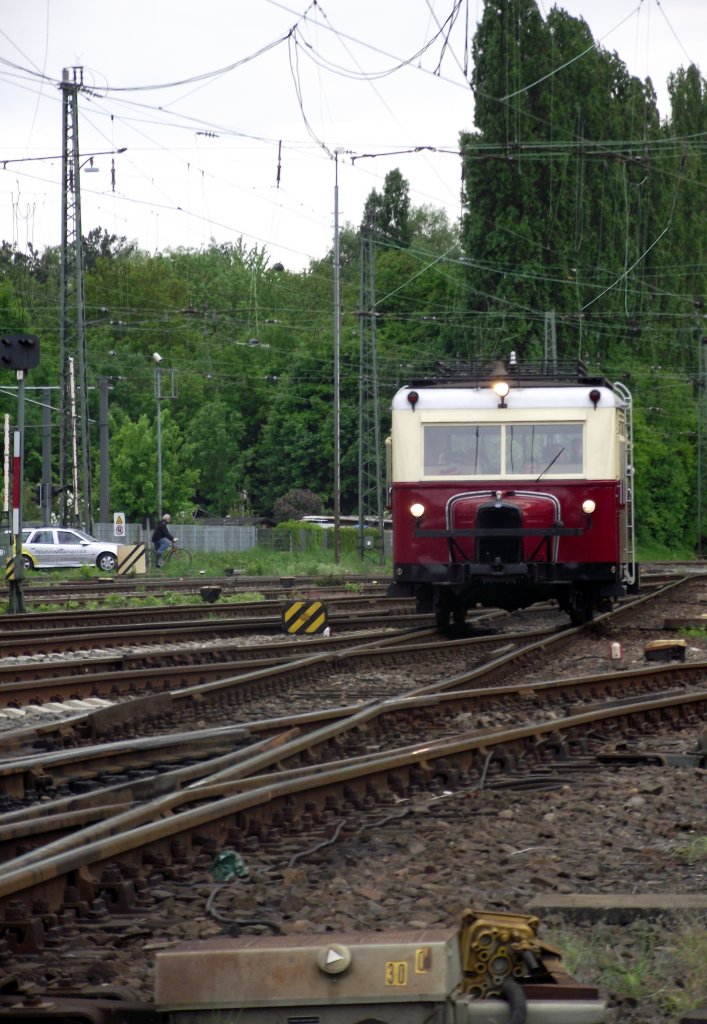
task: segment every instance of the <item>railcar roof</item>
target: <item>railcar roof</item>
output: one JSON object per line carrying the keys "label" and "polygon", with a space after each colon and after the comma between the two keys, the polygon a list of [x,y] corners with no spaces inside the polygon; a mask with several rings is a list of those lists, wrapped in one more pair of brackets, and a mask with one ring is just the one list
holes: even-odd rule
{"label": "railcar roof", "polygon": [[600,375],[590,375],[582,361],[565,361],[554,360],[531,363],[517,363],[508,366],[485,362],[438,362],[430,375],[415,377],[406,386],[414,388],[477,388],[488,387],[491,380],[506,379],[512,387],[543,387],[594,386],[612,389],[612,383]]}
{"label": "railcar roof", "polygon": [[[621,407],[624,401],[609,387],[599,387],[593,382],[584,386],[527,387],[523,384],[517,387],[513,385],[506,399],[506,419],[519,410],[577,410],[591,409],[593,404],[590,393],[595,390],[599,393],[598,407],[602,409]],[[455,382],[442,387],[406,387],[399,390],[393,398],[392,410],[410,410],[411,406],[408,397],[414,390],[418,395],[413,408],[420,411],[441,410],[456,410],[461,413],[470,413],[474,411],[497,409],[499,405],[499,398],[489,386],[464,386]]]}

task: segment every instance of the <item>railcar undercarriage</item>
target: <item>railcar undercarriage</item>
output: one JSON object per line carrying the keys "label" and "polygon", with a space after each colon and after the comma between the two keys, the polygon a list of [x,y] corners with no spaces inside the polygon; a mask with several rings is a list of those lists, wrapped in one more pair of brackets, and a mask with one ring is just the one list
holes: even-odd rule
{"label": "railcar undercarriage", "polygon": [[[541,602],[554,600],[576,626],[592,620],[595,614],[610,610],[613,600],[625,595],[626,588],[612,571],[613,566],[533,566],[533,572],[527,572],[528,567],[496,563],[483,565],[396,566],[396,581],[388,589],[389,596],[415,596],[418,614],[434,614],[438,627],[445,628],[450,624],[462,625],[468,611],[476,606],[498,608],[513,612]],[[540,572],[543,568],[553,571]],[[426,578],[420,579],[422,572]]]}

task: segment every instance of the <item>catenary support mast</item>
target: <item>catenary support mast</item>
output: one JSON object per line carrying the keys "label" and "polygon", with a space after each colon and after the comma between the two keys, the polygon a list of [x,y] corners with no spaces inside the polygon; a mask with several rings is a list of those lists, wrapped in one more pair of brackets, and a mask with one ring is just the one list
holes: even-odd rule
{"label": "catenary support mast", "polygon": [[[84,294],[80,183],[80,166],[78,124],[78,94],[83,84],[83,69],[79,67],[64,68],[61,82],[63,121],[62,158],[61,315],[60,320],[60,395],[59,482],[61,490],[61,522],[77,525],[77,514],[87,532],[92,531],[91,471]],[[77,423],[78,437],[72,437],[72,404],[70,363],[72,359],[76,361]],[[78,476],[80,481],[80,499],[76,494],[70,506],[68,490]],[[72,451],[78,449],[80,453],[80,474],[72,462]]]}

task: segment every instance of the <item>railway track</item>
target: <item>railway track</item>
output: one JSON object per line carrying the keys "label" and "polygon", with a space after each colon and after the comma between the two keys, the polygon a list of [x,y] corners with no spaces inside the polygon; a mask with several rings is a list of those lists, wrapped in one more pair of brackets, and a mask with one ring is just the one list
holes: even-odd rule
{"label": "railway track", "polygon": [[[247,614],[188,618],[175,621],[164,618],[156,623],[151,615],[141,619],[133,615],[132,620],[110,624],[51,626],[46,630],[37,626],[25,631],[19,629],[0,634],[0,660],[10,657],[31,657],[40,654],[61,654],[74,651],[90,651],[151,645],[215,641],[234,636],[263,635],[279,635],[283,634],[282,607],[277,615],[255,614],[251,606]],[[416,615],[410,605],[394,603],[380,607],[376,613],[368,603],[368,615],[360,611],[329,614],[328,621],[331,629],[337,631],[348,630],[379,629],[382,619],[389,628],[431,625],[431,616]]]}
{"label": "railway track", "polygon": [[[123,596],[134,598],[172,593],[197,594],[205,585],[218,587],[224,595],[243,594],[271,595],[274,599],[293,590],[314,590],[343,595],[370,590],[374,593],[389,582],[384,576],[374,578],[369,575],[346,574],[333,584],[331,577],[325,579],[321,576],[249,576],[235,569],[231,574],[215,577],[196,571],[185,577],[165,576],[160,573],[153,576],[128,575],[122,576],[98,575],[89,579],[75,578],[44,581],[38,576],[24,577],[23,594],[27,602],[63,603],[69,600],[80,602],[95,600],[99,602],[117,594]],[[8,586],[0,586],[0,600],[9,598]]]}
{"label": "railway track", "polygon": [[[248,746],[275,743],[273,757],[282,768],[305,751],[309,762],[321,761],[319,734],[324,736],[325,752],[330,747],[332,731],[338,729],[336,747],[339,758],[358,755],[362,714],[365,718],[367,735],[364,746],[385,749],[389,746],[415,746],[415,739],[423,732],[427,747],[457,731],[489,732],[532,716],[550,715],[563,732],[573,713],[595,715],[598,722],[615,710],[620,720],[626,709],[651,705],[649,709],[703,708],[707,662],[686,666],[663,665],[620,673],[608,673],[534,684],[480,685],[501,670],[513,656],[506,652],[487,665],[443,683],[433,692],[428,687],[404,697],[357,705],[335,705],[327,711],[309,711],[267,720],[249,719],[241,725],[164,732],[143,738],[88,745],[84,734],[81,747],[73,745],[88,721],[91,737],[106,732],[103,710],[95,711],[78,723],[69,723],[75,734],[68,749],[39,753],[31,749],[10,759],[9,750],[0,766],[0,788],[6,796],[27,801],[29,789],[43,800],[41,811],[46,827],[54,812],[46,799],[68,785],[74,793],[91,793],[86,802],[95,806],[95,790],[107,785],[106,806],[110,806],[119,790],[124,804],[138,799],[133,782],[137,772],[140,800],[150,791],[144,774],[153,774],[157,792],[174,791],[205,776],[246,777],[242,764],[253,756]],[[208,718],[208,699],[200,687],[171,694],[174,704],[198,702],[200,715]],[[158,716],[164,728],[172,717],[183,720],[182,709],[171,714],[151,703],[147,724],[153,727]],[[291,754],[281,738],[294,733]],[[27,802],[17,813],[18,822],[26,818]],[[265,763],[259,750],[255,756],[259,768]],[[314,683],[311,695],[321,702]],[[39,736],[31,736],[33,746],[39,746]],[[80,799],[71,801],[72,810],[77,810]],[[106,712],[114,727],[113,714]],[[125,781],[126,771],[134,777]]]}
{"label": "railway track", "polygon": [[[71,604],[82,608],[89,604],[101,605],[118,597],[134,601],[146,600],[170,594],[187,596],[199,594],[205,587],[220,590],[219,599],[252,597],[258,601],[281,601],[289,595],[311,595],[333,597],[350,597],[355,594],[375,597],[384,592],[391,580],[385,576],[347,575],[336,585],[319,577],[248,576],[237,571],[232,575],[209,577],[199,574],[186,578],[171,577],[99,576],[92,579],[61,580],[45,583],[33,579],[25,580],[23,592],[25,603],[33,615],[48,605],[60,607]],[[643,587],[660,586],[688,575],[705,573],[705,563],[676,563],[644,567],[641,582]],[[8,587],[0,587],[0,604],[9,602]]]}
{"label": "railway track", "polygon": [[[0,816],[0,910],[10,948],[16,956],[42,956],[73,934],[99,936],[104,949],[137,927],[169,940],[169,929],[160,920],[160,905],[207,877],[209,867],[225,846],[239,851],[272,880],[305,865],[320,863],[342,838],[399,821],[451,793],[464,800],[502,785],[519,787],[542,777],[594,772],[608,736],[621,742],[667,729],[697,730],[707,707],[707,661],[626,667],[564,678],[547,678],[549,665],[591,641],[605,649],[612,632],[633,615],[646,620],[647,599],[582,629],[541,629],[534,636],[506,635],[441,640],[432,630],[401,637],[342,637],[269,646],[278,664],[246,653],[245,661],[223,660],[216,671],[241,666],[233,676],[177,682],[180,666],[156,666],[152,693],[89,712],[27,732],[21,740],[10,739],[0,770],[6,812]],[[120,677],[153,669],[123,664],[103,674]],[[143,739],[115,739],[115,733],[137,724]],[[657,600],[670,601],[685,583],[663,589]],[[408,675],[404,696],[391,688]],[[262,715],[285,701],[287,713]]]}
{"label": "railway track", "polygon": [[[44,611],[3,617],[0,621],[0,636],[30,635],[34,632],[64,631],[111,626],[162,624],[172,625],[208,620],[253,617],[275,618],[281,622],[282,610],[293,597],[283,596],[276,600],[235,602],[216,604],[205,603],[181,605],[141,606],[91,610],[87,609]],[[383,617],[387,610],[413,612],[414,606],[412,599],[395,599],[386,597],[381,591],[370,595],[348,594],[318,594],[315,598],[341,614],[352,614],[378,612]]]}
{"label": "railway track", "polygon": [[[228,715],[233,707],[240,709],[265,687],[269,692],[290,693],[303,681],[325,680],[324,690],[318,684],[314,698],[323,706],[341,703],[344,688],[350,701],[384,699],[392,689],[415,689],[415,674],[405,685],[398,679],[372,686],[369,672],[414,659],[418,670],[429,672],[431,667],[477,664],[497,660],[496,670],[485,666],[478,672],[490,681],[492,671],[508,685],[521,673],[527,677],[529,660],[573,642],[575,631],[548,626],[518,634],[509,631],[503,638],[492,628],[484,635],[449,641],[440,648],[435,630],[394,636],[390,632],[295,642],[241,646],[223,641],[165,650],[140,650],[127,655],[6,666],[0,672],[0,698],[10,718],[22,719],[22,707],[73,714],[73,726],[52,725],[26,730],[27,742],[58,743],[78,743],[81,729],[91,738],[102,734],[106,739],[125,726],[132,714],[143,728],[156,728],[151,718],[179,725],[177,708],[189,707],[195,693],[203,713],[214,704],[218,713]],[[356,693],[347,682],[328,687],[326,680],[345,671],[365,680]],[[503,641],[507,657],[493,660],[493,653]],[[111,708],[102,713],[92,710],[102,700],[110,702]],[[427,687],[428,691],[439,689],[443,684],[436,682]],[[135,700],[143,693],[150,698],[140,704]],[[173,702],[162,698],[170,692],[176,692]],[[458,677],[463,681],[471,677],[466,671]],[[516,652],[520,645],[525,651],[521,659]],[[479,625],[489,622],[486,616],[479,618]],[[88,727],[80,725],[84,718],[92,724]],[[683,671],[699,672],[696,665]],[[114,707],[127,701],[132,707]]]}
{"label": "railway track", "polygon": [[[691,693],[663,694],[566,716],[561,722],[536,720],[511,728],[446,736],[383,750],[345,756],[333,761],[322,758],[316,765],[300,763],[303,752],[316,761],[316,751],[329,753],[334,739],[369,726],[371,721],[394,716],[398,720],[409,707],[397,702],[391,707],[360,710],[298,736],[283,728],[249,756],[243,754],[223,767],[229,740],[209,736],[209,745],[219,753],[219,768],[199,774],[181,770],[179,790],[174,777],[163,781],[165,795],[141,802],[134,810],[129,799],[113,806],[114,813],[97,824],[86,824],[79,834],[64,835],[79,825],[76,814],[53,822],[53,831],[65,834],[53,845],[8,859],[0,883],[0,901],[39,887],[53,910],[61,908],[69,875],[88,868],[99,877],[111,864],[135,865],[136,850],[142,863],[146,854],[164,856],[176,842],[195,855],[207,836],[215,843],[238,815],[244,847],[250,834],[276,828],[283,815],[300,816],[311,803],[321,812],[337,803],[340,814],[344,802],[365,809],[365,804],[385,805],[410,796],[415,787],[432,793],[441,787],[478,786],[494,760],[513,770],[521,763],[545,766],[551,754],[586,752],[585,736],[602,722],[621,728],[643,726],[663,714],[674,724],[677,715],[702,716],[707,708],[707,688]],[[417,705],[414,726],[429,725],[428,707]],[[11,821],[0,822],[1,835],[7,837]],[[22,842],[27,843],[29,830],[23,829]],[[263,771],[277,763],[277,773]],[[45,834],[49,824],[39,819]]]}
{"label": "railway track", "polygon": [[[353,735],[355,751],[362,722],[394,721],[394,741],[376,736],[375,745],[383,750],[392,743],[415,748],[414,736],[425,735],[425,758],[438,743],[448,752],[444,738],[435,739],[436,732],[449,733],[449,720],[477,722],[479,714],[500,708],[505,718],[512,704],[524,715],[547,706],[561,708],[563,734],[575,729],[568,710],[574,701],[599,701],[609,694],[615,698],[610,707],[580,712],[577,723],[601,721],[614,715],[619,721],[653,713],[672,713],[682,707],[704,709],[705,692],[700,688],[707,674],[707,664],[661,665],[628,672],[585,676],[542,684],[515,681],[519,670],[526,676],[530,662],[572,642],[581,629],[531,638],[505,638],[501,651],[490,657],[486,640],[457,641],[445,646],[447,655],[477,646],[487,646],[485,663],[424,687],[412,688],[406,697],[370,702],[370,691],[365,691],[366,703],[342,707],[342,689],[333,690],[339,704],[327,712],[290,710],[286,719],[252,720],[264,687],[271,702],[273,686],[285,693],[305,683],[316,707],[324,702],[315,682],[323,678],[328,686],[332,672],[354,675],[411,657],[417,662],[426,655],[439,655],[428,634],[421,643],[414,634],[403,645],[386,642],[382,650],[368,641],[362,649],[314,654],[247,672],[76,715],[73,719],[37,730],[16,733],[15,743],[75,746],[91,738],[109,735],[129,722],[147,733],[162,732],[166,739],[136,740],[45,754],[24,754],[0,763],[0,777],[7,797],[26,798],[29,782],[46,799],[47,792],[66,780],[78,780],[86,787],[89,777],[114,777],[126,770],[126,753],[130,771],[155,771],[155,764],[200,759],[194,752],[201,738],[207,755],[203,774],[214,774],[207,761],[212,756],[224,757],[224,744],[232,743],[233,727],[194,731],[195,718],[212,717],[216,709],[232,721],[237,708],[250,737],[268,743],[296,728],[293,750],[311,762],[322,761],[321,746],[328,750],[334,736]],[[538,720],[513,735],[518,742],[558,733],[557,716],[548,724]],[[472,737],[468,750],[505,748],[510,741],[505,730],[499,738],[484,730]],[[641,692],[669,685],[671,693],[643,700]],[[282,767],[293,757],[277,742],[275,758]],[[187,722],[189,731],[180,739],[174,734],[175,724]],[[242,729],[235,729],[239,745],[245,741]],[[130,785],[124,798],[135,799]],[[230,769],[231,774],[242,776],[250,773]],[[386,772],[392,765],[382,753]],[[491,645],[499,646],[499,638],[491,638]],[[395,764],[401,747],[396,746]]]}

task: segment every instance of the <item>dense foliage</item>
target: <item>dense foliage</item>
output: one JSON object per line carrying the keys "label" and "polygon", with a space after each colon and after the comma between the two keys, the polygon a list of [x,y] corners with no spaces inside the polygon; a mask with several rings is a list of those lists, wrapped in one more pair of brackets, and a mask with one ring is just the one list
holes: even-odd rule
{"label": "dense foliage", "polygon": [[624,381],[634,394],[639,537],[672,546],[695,542],[702,497],[697,494],[702,443],[704,297],[706,86],[694,65],[670,77],[671,118],[660,121],[652,83],[631,77],[617,55],[597,47],[585,22],[554,8],[543,22],[533,0],[501,0],[486,4],[474,47],[475,132],[461,135],[466,197],[461,235],[469,262],[468,289],[469,352],[493,354],[516,350],[520,359],[555,353],[562,358],[578,357],[610,378]]}
{"label": "dense foliage", "polygon": [[321,497],[306,489],[297,489],[288,492],[276,500],[274,507],[274,516],[277,522],[281,522],[289,520],[297,521],[306,515],[316,515],[324,512]]}
{"label": "dense foliage", "polygon": [[[703,363],[706,82],[694,66],[670,76],[671,116],[660,120],[652,83],[631,77],[619,57],[596,46],[586,23],[554,7],[544,20],[534,0],[487,1],[473,44],[474,130],[460,132],[464,188],[461,224],[451,224],[439,209],[411,205],[408,182],[396,170],[367,198],[360,226],[346,225],[340,234],[341,318],[340,343],[341,511],[357,513],[375,381],[380,402],[381,436],[385,436],[390,397],[411,372],[427,369],[438,359],[496,358],[515,350],[521,360],[551,355],[583,359],[590,368],[627,384],[634,393],[639,536],[670,546],[695,544],[702,466],[705,389]],[[212,515],[285,515],[282,500],[290,492],[313,492],[317,511],[333,504],[333,255],[330,251],[300,274],[270,264],[266,250],[215,242],[203,251],[180,249],[149,255],[128,241],[94,228],[83,241],[93,481],[99,477],[98,434],[100,388],[108,393],[111,509],[121,508],[133,522],[156,513],[157,407],[161,414],[163,506],[174,512],[199,508]],[[18,251],[5,242],[0,249],[0,329],[32,331],[42,339],[42,362],[28,380],[32,388],[56,388],[60,361],[60,249]],[[25,478],[28,489],[42,478],[42,402],[57,394],[33,392],[27,411]],[[15,416],[15,398],[1,396],[2,411]],[[157,369],[151,353],[164,357]]]}

